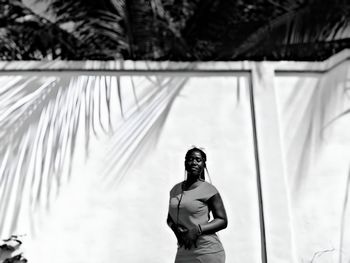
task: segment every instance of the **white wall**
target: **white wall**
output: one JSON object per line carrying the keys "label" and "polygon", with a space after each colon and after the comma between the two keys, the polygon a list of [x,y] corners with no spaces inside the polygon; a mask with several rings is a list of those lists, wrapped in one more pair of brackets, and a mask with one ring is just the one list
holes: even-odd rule
{"label": "white wall", "polygon": [[[31,140],[38,124],[41,111],[49,102],[53,105],[61,89],[63,95],[57,117],[69,105],[64,102],[72,97],[82,100],[76,150],[70,179],[65,177],[59,185],[54,179],[54,190],[59,190],[58,198],[43,193],[36,209],[31,196],[29,170],[20,171],[11,187],[3,183],[0,188],[0,193],[11,200],[8,211],[3,198],[0,209],[8,212],[5,218],[11,218],[16,204],[21,178],[25,181],[22,205],[14,234],[25,234],[25,254],[31,262],[115,262],[173,262],[176,251],[175,239],[165,223],[169,191],[173,184],[183,180],[183,160],[186,150],[192,145],[204,147],[208,155],[208,167],[212,181],[222,194],[229,218],[229,227],[220,233],[227,255],[227,262],[261,262],[260,226],[257,187],[257,156],[262,184],[267,256],[268,262],[346,262],[349,258],[349,210],[346,198],[349,169],[349,114],[338,119],[324,130],[324,125],[349,108],[348,90],[348,63],[343,63],[326,73],[322,72],[330,62],[321,64],[220,63],[213,67],[204,63],[196,65],[200,70],[210,68],[211,72],[178,72],[132,76],[125,75],[120,78],[119,95],[117,78],[90,75],[90,82],[78,73],[40,74],[31,82],[27,73],[19,77],[32,88],[22,90],[29,94],[37,90],[35,83],[45,84],[53,74],[58,84],[49,90],[46,100],[41,101],[31,117],[29,133],[24,129],[20,131]],[[254,148],[249,87],[250,79],[253,86],[258,148]],[[109,83],[113,132],[108,135],[102,133],[102,126],[108,126],[106,99],[107,86],[102,83]],[[89,157],[85,163],[86,124],[90,129],[90,144]],[[14,172],[15,168],[2,170],[9,164],[4,162],[4,151],[0,151],[2,163],[1,171]],[[3,236],[8,235],[13,221],[3,223]],[[95,110],[87,100],[90,90],[93,94]],[[10,76],[0,76],[1,83],[9,83]],[[0,136],[1,144],[15,142]],[[50,199],[51,208],[45,212],[45,204]],[[95,113],[86,120],[85,115],[89,110]],[[91,135],[94,124],[98,138]],[[240,72],[252,71],[252,78]],[[274,72],[280,70],[289,71],[293,72],[289,74]],[[45,144],[46,155],[52,150]],[[121,111],[119,96],[121,96],[123,117]],[[53,127],[59,127],[53,118]],[[1,178],[11,178],[4,173]],[[12,157],[18,159],[14,150]],[[30,166],[30,161],[22,163]]]}

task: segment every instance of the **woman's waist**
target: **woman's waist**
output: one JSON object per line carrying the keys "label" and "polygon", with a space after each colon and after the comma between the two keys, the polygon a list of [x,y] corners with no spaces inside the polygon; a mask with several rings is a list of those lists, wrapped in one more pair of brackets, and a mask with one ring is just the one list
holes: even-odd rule
{"label": "woman's waist", "polygon": [[198,228],[198,225],[205,225],[209,223],[209,221],[208,219],[188,218],[179,218],[181,219],[177,220],[177,224],[186,228],[189,229],[196,227]]}
{"label": "woman's waist", "polygon": [[195,253],[202,254],[212,253],[217,252],[225,250],[224,249],[220,240],[216,234],[215,233],[213,234],[206,234],[199,236],[196,242],[196,244],[194,247],[193,245],[191,249],[185,249],[184,246],[178,248],[178,253],[181,254]]}

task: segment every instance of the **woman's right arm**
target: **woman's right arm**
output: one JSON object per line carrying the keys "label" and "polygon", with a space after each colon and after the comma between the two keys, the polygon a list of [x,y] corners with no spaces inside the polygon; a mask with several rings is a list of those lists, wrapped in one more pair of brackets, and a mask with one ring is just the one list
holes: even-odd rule
{"label": "woman's right arm", "polygon": [[169,212],[167,218],[167,223],[170,228],[172,229],[172,226],[175,225],[175,224],[171,217],[170,216]]}
{"label": "woman's right arm", "polygon": [[171,228],[175,235],[177,239],[178,243],[180,247],[183,245],[184,245],[183,232],[182,234],[180,230],[171,217],[170,214],[168,214],[167,221],[168,226]]}

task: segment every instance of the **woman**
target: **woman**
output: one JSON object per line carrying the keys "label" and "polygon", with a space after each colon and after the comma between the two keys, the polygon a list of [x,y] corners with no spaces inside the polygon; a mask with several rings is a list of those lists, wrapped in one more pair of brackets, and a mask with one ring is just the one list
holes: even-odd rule
{"label": "woman", "polygon": [[[178,242],[178,248],[175,260],[175,263],[191,262],[192,263],[198,262],[205,263],[225,263],[225,254],[224,249],[218,237],[215,233],[227,227],[227,218],[224,206],[220,195],[215,187],[211,184],[205,181],[204,171],[206,170],[206,155],[200,148],[192,148],[186,153],[185,160],[185,170],[187,174],[187,179],[183,182],[177,184],[171,189],[170,194],[169,211],[167,221],[169,227],[173,230]],[[210,220],[209,212],[212,212],[213,220]]]}

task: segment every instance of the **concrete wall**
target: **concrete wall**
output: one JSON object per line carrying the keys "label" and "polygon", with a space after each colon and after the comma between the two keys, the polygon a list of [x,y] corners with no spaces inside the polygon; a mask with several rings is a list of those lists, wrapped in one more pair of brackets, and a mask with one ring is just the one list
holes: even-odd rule
{"label": "concrete wall", "polygon": [[[322,63],[245,63],[173,64],[164,68],[161,64],[152,64],[146,74],[142,72],[142,65],[123,74],[97,70],[87,75],[82,71],[72,72],[36,72],[41,84],[53,77],[60,83],[72,83],[65,86],[56,85],[68,98],[74,96],[64,93],[72,90],[79,94],[88,88],[95,105],[101,104],[91,122],[85,117],[92,104],[85,101],[79,109],[79,127],[76,131],[76,147],[71,176],[64,179],[59,186],[58,197],[48,195],[33,209],[30,184],[24,184],[22,207],[15,230],[11,231],[11,221],[3,225],[3,236],[13,233],[25,235],[25,255],[32,262],[163,262],[173,262],[176,251],[176,240],[166,225],[169,188],[184,178],[183,160],[186,150],[193,145],[204,147],[208,155],[208,167],[212,183],[219,189],[228,213],[229,227],[219,233],[226,250],[227,262],[337,262],[349,261],[349,226],[346,222],[349,215],[347,200],[349,169],[349,116],[345,115],[333,121],[338,116],[349,108],[348,88],[349,64],[344,60],[345,54]],[[0,192],[15,205],[17,190],[7,191],[3,184]],[[2,82],[13,76],[12,65],[3,65]],[[107,92],[103,83],[109,83],[110,114],[102,101]],[[109,122],[109,114],[115,131],[105,134],[102,130]],[[86,134],[89,138],[89,156],[85,158]],[[28,79],[34,73],[23,71],[22,79]],[[22,185],[19,172],[13,185]],[[91,125],[95,122],[96,136],[92,136]],[[5,156],[2,151],[2,167],[6,167]],[[31,118],[33,127],[39,125],[39,121]],[[53,103],[60,92],[49,98]],[[50,209],[45,211],[45,203],[50,203]],[[12,212],[2,205],[2,211]],[[88,78],[100,80],[90,82]]]}

